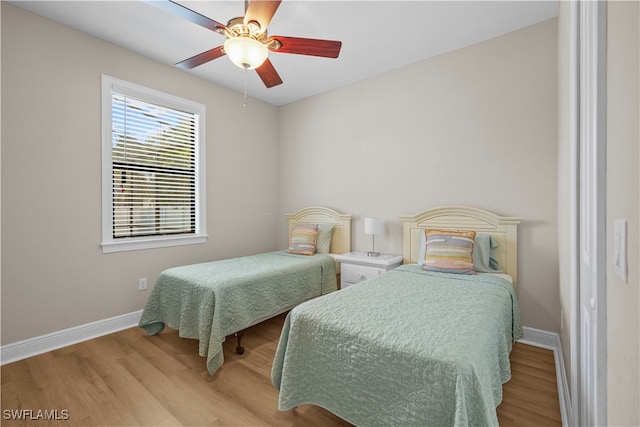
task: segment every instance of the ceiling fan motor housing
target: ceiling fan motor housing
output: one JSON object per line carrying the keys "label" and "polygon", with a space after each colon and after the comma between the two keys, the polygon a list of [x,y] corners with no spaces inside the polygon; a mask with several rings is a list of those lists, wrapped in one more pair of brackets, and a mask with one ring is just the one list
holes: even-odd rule
{"label": "ceiling fan motor housing", "polygon": [[245,24],[244,17],[235,17],[228,21],[226,37],[237,37],[239,36],[250,37],[259,41],[264,42],[267,37],[267,32],[265,28],[263,31],[258,21],[251,21]]}

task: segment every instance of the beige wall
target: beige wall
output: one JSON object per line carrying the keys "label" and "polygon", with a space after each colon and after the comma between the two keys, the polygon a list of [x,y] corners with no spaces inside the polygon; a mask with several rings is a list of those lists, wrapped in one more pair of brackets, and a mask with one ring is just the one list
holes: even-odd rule
{"label": "beige wall", "polygon": [[[536,25],[280,108],[280,206],[285,212],[307,204],[327,204],[354,215],[353,246],[355,250],[369,250],[371,241],[363,235],[363,217],[374,216],[387,220],[385,235],[376,237],[376,248],[385,252],[402,253],[400,216],[440,205],[470,205],[490,210],[502,215],[523,217],[519,234],[519,298],[524,325],[551,331],[559,331],[557,239],[557,186],[556,19]],[[286,245],[281,232],[279,246]]]}
{"label": "beige wall", "polygon": [[[138,278],[147,277],[152,285],[160,271],[171,266],[275,249],[277,214],[277,108],[252,99],[244,109],[241,95],[210,84],[170,66],[165,66],[2,2],[2,261],[2,344],[8,343],[142,309],[150,291],[137,291]],[[207,106],[207,227],[209,238],[207,244],[102,255],[99,245],[101,240],[100,77],[102,73],[202,103]],[[252,137],[248,122],[262,130],[258,145]],[[238,229],[252,237],[250,246],[238,237]]]}
{"label": "beige wall", "polygon": [[[401,226],[396,217],[438,205],[465,204],[491,210],[503,215],[524,217],[520,230],[519,298],[525,325],[552,331],[559,331],[556,194],[556,20],[552,20],[278,109],[254,100],[244,110],[239,95],[11,6],[2,2],[2,151],[2,320],[3,344],[141,309],[149,293],[136,291],[138,278],[147,276],[152,284],[160,271],[170,266],[285,247],[286,230],[280,214],[308,205],[326,205],[354,214],[353,248],[365,251],[371,244],[362,233],[362,216],[377,216],[388,220],[386,234],[377,239],[378,250],[401,253]],[[203,245],[103,255],[100,250],[100,77],[103,73],[207,104],[208,242]],[[249,120],[264,129],[260,145],[254,145],[245,123]],[[237,237],[236,229],[248,226],[255,232],[250,246]]]}
{"label": "beige wall", "polygon": [[[640,422],[640,307],[639,295],[640,273],[638,262],[640,258],[639,231],[640,210],[639,205],[639,141],[640,137],[639,80],[640,76],[639,55],[640,44],[639,3],[634,1],[623,2],[614,1],[608,2],[607,13],[607,205],[606,209],[607,235],[607,392],[608,426],[639,426]],[[627,284],[622,281],[614,274],[612,264],[613,260],[614,222],[618,219],[628,220],[627,247],[629,264]]]}

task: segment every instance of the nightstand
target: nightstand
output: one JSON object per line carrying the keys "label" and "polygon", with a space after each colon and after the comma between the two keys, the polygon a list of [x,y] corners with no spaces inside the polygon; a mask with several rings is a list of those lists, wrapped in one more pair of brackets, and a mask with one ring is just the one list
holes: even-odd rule
{"label": "nightstand", "polygon": [[341,274],[340,285],[342,289],[359,282],[379,275],[394,268],[399,266],[403,260],[402,256],[387,254],[382,254],[376,257],[371,257],[367,256],[366,252],[351,252],[336,256],[336,260],[342,264],[340,268]]}

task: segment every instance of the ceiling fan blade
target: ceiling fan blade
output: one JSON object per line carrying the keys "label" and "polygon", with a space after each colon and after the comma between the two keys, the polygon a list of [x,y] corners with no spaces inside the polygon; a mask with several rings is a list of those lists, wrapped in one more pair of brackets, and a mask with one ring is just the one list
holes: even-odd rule
{"label": "ceiling fan blade", "polygon": [[267,58],[261,66],[255,69],[258,74],[267,88],[273,87],[283,83],[281,79],[270,60]]}
{"label": "ceiling fan blade", "polygon": [[145,0],[146,3],[165,11],[171,14],[182,18],[213,31],[218,32],[225,29],[226,26],[218,22],[181,5],[173,1],[167,0]]}
{"label": "ceiling fan blade", "polygon": [[213,49],[204,52],[182,61],[175,64],[177,66],[184,69],[191,69],[225,55],[225,53],[223,50],[223,46],[220,46]]}
{"label": "ceiling fan blade", "polygon": [[274,52],[306,55],[333,58],[337,58],[339,55],[342,43],[341,41],[323,40],[293,37],[279,36],[273,36],[268,40],[277,40],[281,46],[277,49],[273,49]]}
{"label": "ceiling fan blade", "polygon": [[257,21],[263,31],[266,30],[272,18],[280,4],[282,0],[250,0],[244,17],[244,24],[246,25],[252,21]]}

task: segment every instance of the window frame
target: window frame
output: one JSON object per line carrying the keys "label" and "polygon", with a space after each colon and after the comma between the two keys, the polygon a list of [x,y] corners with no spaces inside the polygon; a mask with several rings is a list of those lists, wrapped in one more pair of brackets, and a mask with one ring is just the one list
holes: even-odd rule
{"label": "window frame", "polygon": [[[206,175],[205,164],[206,106],[202,104],[102,74],[101,79],[102,115],[102,135],[101,139],[102,155],[102,240],[100,245],[103,253],[108,253],[205,243],[207,239],[206,228],[206,205],[205,192]],[[195,145],[195,233],[172,235],[160,235],[137,237],[113,237],[113,169],[112,146],[112,91],[123,95],[134,97],[143,101],[191,113],[197,116],[196,138]]]}

